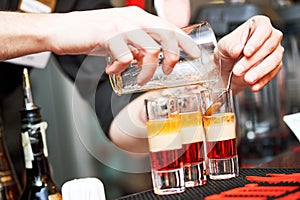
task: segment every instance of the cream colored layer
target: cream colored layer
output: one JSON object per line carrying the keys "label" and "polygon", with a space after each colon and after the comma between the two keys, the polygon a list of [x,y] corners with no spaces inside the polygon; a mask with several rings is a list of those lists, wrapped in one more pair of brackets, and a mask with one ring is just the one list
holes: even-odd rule
{"label": "cream colored layer", "polygon": [[203,127],[201,126],[191,126],[189,127],[185,127],[180,129],[180,133],[183,140],[183,144],[188,144],[196,142],[199,142],[204,140],[204,134]]}
{"label": "cream colored layer", "polygon": [[151,152],[155,152],[167,150],[181,149],[182,145],[181,141],[181,137],[179,133],[178,132],[176,133],[164,135],[156,135],[148,138],[149,142],[149,147]]}
{"label": "cream colored layer", "polygon": [[235,123],[224,123],[222,124],[215,124],[211,126],[209,126],[206,130],[206,140],[209,141],[219,141],[232,139],[237,137],[236,136]]}

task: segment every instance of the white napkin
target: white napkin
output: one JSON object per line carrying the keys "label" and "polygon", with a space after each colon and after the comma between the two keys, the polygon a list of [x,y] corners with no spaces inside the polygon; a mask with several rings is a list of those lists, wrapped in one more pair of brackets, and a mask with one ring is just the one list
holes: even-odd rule
{"label": "white napkin", "polygon": [[62,187],[62,194],[63,200],[105,200],[105,193],[104,188],[102,183],[99,179],[95,178],[79,178],[81,179],[76,179],[69,181],[65,182]]}
{"label": "white napkin", "polygon": [[296,114],[285,115],[283,118],[284,121],[287,125],[292,131],[295,134],[299,141],[300,141],[300,113],[294,113]]}

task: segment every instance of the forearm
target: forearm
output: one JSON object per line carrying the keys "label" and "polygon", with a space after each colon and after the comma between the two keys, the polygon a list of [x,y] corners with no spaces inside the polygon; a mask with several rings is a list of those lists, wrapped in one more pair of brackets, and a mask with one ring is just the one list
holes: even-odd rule
{"label": "forearm", "polygon": [[1,29],[0,34],[0,61],[25,55],[39,52],[48,51],[61,55],[89,54],[95,47],[100,47],[104,40],[101,35],[107,35],[113,31],[108,27],[113,27],[113,25],[102,25],[103,22],[108,21],[108,19],[112,14],[109,9],[105,9],[101,10],[64,13],[42,14],[24,13],[0,11],[0,25]]}
{"label": "forearm", "polygon": [[43,15],[37,14],[28,14],[12,12],[0,12],[0,25],[1,29],[0,34],[0,61],[28,54],[51,50],[46,42],[47,41],[45,31],[45,24],[43,24]]}

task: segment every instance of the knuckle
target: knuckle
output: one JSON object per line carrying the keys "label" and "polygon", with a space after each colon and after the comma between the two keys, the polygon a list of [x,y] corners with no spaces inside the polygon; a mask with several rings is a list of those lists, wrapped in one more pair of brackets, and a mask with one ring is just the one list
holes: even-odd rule
{"label": "knuckle", "polygon": [[284,54],[284,47],[280,46],[279,47],[278,49],[277,47],[278,51],[276,51],[276,55],[279,59],[280,57],[280,61],[281,60]]}
{"label": "knuckle", "polygon": [[124,55],[117,58],[118,63],[121,65],[128,65],[132,62],[133,58],[132,54],[129,55],[129,54],[125,55]]}
{"label": "knuckle", "polygon": [[282,55],[284,54],[285,50],[286,49],[282,46],[280,46],[280,48]]}
{"label": "knuckle", "polygon": [[268,23],[271,24],[271,21],[269,17],[263,15],[259,16]]}
{"label": "knuckle", "polygon": [[153,47],[149,47],[145,49],[146,54],[148,54],[152,56],[158,56],[160,52],[160,48]]}
{"label": "knuckle", "polygon": [[263,21],[269,25],[271,25],[271,21],[270,18],[264,15],[258,15],[252,19],[256,20],[255,19]]}
{"label": "knuckle", "polygon": [[277,29],[275,29],[275,33],[277,34],[279,39],[282,40],[283,36],[283,35],[282,31],[281,31]]}
{"label": "knuckle", "polygon": [[179,58],[179,54],[174,52],[168,52],[168,59],[172,61],[177,62]]}

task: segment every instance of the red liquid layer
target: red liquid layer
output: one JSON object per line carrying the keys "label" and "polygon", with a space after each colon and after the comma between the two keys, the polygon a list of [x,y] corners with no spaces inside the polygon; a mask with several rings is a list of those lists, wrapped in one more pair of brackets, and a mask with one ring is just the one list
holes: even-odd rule
{"label": "red liquid layer", "polygon": [[218,159],[231,158],[237,155],[236,141],[235,137],[234,139],[225,140],[223,141],[211,142],[207,142],[207,148],[208,158],[211,159]]}
{"label": "red liquid layer", "polygon": [[204,161],[204,149],[203,142],[194,142],[196,143],[188,144],[183,144],[183,156],[182,154],[183,162],[186,163],[192,164],[194,163],[198,163]]}
{"label": "red liquid layer", "polygon": [[181,158],[182,152],[182,150],[181,149],[178,149],[174,150],[170,150],[155,152],[150,152],[151,162],[152,170],[172,170],[177,169],[183,167],[182,156]]}

